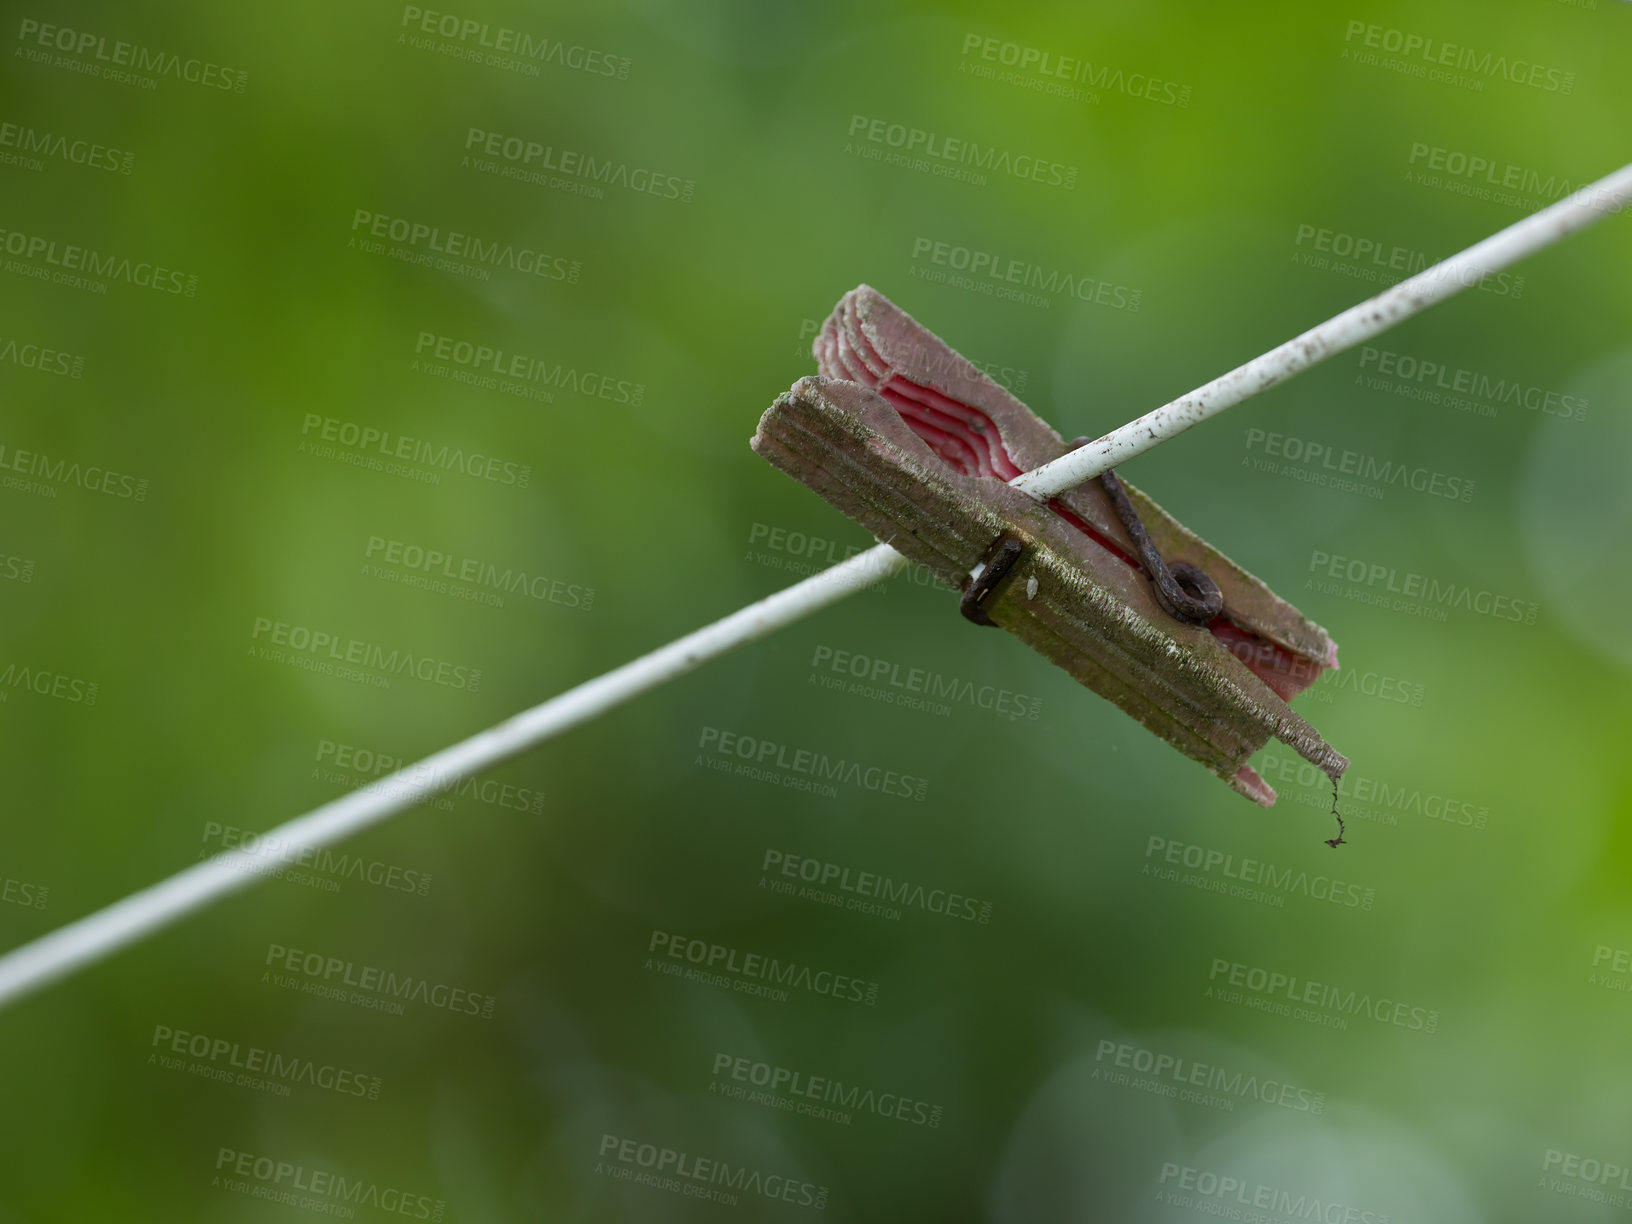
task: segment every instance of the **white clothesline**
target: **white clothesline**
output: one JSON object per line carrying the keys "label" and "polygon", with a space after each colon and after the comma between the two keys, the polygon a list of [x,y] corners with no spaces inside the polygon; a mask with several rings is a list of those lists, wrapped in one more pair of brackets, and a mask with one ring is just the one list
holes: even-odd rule
{"label": "white clothesline", "polygon": [[[268,857],[290,864],[309,851],[340,841],[479,771],[486,769],[733,649],[903,570],[908,559],[882,544],[384,778],[273,829],[249,847],[226,851],[0,956],[0,1007],[80,969],[270,874]],[[1337,353],[1346,350],[1632,202],[1632,165],[1628,165],[1214,380],[1010,483],[1041,500],[1076,486]]]}

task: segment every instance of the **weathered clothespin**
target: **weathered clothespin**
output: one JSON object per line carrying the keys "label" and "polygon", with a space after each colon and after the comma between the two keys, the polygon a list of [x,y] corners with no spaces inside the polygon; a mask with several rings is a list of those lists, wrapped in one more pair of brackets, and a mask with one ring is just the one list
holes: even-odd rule
{"label": "weathered clothespin", "polygon": [[[1337,665],[1336,645],[1322,629],[1112,473],[1041,503],[1006,482],[1070,450],[1055,431],[990,377],[866,284],[843,297],[813,344],[821,376],[802,378],[764,413],[752,442],[756,451],[962,594],[967,618],[1005,628],[1246,796],[1268,807],[1276,793],[1246,762],[1273,736],[1336,780],[1348,764],[1286,701]],[[1164,561],[1178,587],[1160,574]]]}

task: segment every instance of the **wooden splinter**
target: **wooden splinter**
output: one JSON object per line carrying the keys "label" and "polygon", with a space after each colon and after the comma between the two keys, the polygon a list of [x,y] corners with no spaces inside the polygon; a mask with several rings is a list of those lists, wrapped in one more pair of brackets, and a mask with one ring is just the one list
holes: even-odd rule
{"label": "wooden splinter", "polygon": [[1005,628],[1252,800],[1270,807],[1276,792],[1245,762],[1274,737],[1337,780],[1349,762],[1285,703],[1337,663],[1336,647],[1327,633],[1124,481],[1120,486],[1156,551],[1178,577],[1191,566],[1215,584],[1223,606],[1202,624],[1187,624],[1160,602],[1107,485],[1097,480],[1041,503],[1006,482],[1071,450],[1054,430],[982,371],[865,284],[843,297],[814,343],[820,376],[801,379],[763,414],[752,443],[756,451],[959,592],[969,619]]}

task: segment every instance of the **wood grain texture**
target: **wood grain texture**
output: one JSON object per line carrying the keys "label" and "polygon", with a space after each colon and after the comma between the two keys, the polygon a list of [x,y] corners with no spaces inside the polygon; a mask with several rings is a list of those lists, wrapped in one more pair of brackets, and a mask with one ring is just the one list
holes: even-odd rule
{"label": "wood grain texture", "polygon": [[[752,440],[755,450],[957,591],[997,537],[1011,532],[1027,544],[1024,554],[985,603],[991,619],[1246,796],[1269,807],[1275,792],[1246,765],[1250,756],[1274,737],[1336,779],[1348,762],[1207,628],[1185,625],[1161,612],[1143,572],[1047,507],[993,475],[965,475],[938,453],[902,418],[901,397],[931,393],[978,410],[996,431],[1004,452],[1023,471],[1065,452],[1064,440],[1020,402],[865,286],[846,297],[815,344],[824,364],[861,378],[802,378],[766,411]],[[1219,581],[1230,617],[1286,648],[1316,656],[1315,675],[1336,652],[1326,633],[1142,496],[1136,503],[1167,554],[1200,565]],[[1132,548],[1098,484],[1058,499],[1111,542]],[[929,354],[916,362],[905,358],[918,348]]]}

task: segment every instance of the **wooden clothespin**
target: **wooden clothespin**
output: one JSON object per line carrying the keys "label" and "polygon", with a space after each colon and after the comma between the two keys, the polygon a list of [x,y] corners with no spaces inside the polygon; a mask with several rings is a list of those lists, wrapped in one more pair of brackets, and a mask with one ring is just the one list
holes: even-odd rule
{"label": "wooden clothespin", "polygon": [[756,451],[962,594],[965,617],[1005,628],[1246,796],[1268,807],[1276,792],[1245,762],[1273,736],[1336,780],[1349,763],[1286,703],[1337,662],[1336,646],[1324,630],[1112,473],[1041,503],[1006,482],[1070,450],[1055,431],[985,373],[867,285],[843,297],[813,344],[820,375],[801,379],[763,414],[752,442]]}

